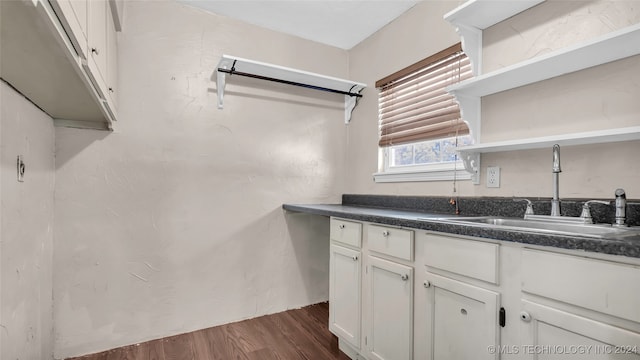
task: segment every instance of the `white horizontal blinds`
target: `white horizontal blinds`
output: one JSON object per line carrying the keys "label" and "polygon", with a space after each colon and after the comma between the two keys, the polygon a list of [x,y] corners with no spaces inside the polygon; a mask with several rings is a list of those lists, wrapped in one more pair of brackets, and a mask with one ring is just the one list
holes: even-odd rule
{"label": "white horizontal blinds", "polygon": [[379,88],[380,146],[396,145],[411,142],[422,141],[469,134],[468,126],[462,121],[458,105],[453,96],[446,91],[446,87],[472,77],[470,61],[462,51],[459,43],[445,50],[377,82],[375,86]]}

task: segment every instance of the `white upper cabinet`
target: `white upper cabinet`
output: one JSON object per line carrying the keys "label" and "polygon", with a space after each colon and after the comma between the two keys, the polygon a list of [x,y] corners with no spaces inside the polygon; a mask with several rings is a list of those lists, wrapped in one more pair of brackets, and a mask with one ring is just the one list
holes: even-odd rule
{"label": "white upper cabinet", "polygon": [[53,118],[56,126],[111,130],[116,119],[116,112],[117,46],[115,34],[116,26],[112,17],[110,3],[105,0],[34,0],[30,1],[0,1],[2,53],[0,52],[2,66],[0,76],[12,86]]}
{"label": "white upper cabinet", "polygon": [[108,56],[107,51],[107,0],[94,0],[89,3],[89,16],[90,22],[88,38],[89,57],[86,62],[86,66],[88,73],[102,98],[106,100],[107,94],[107,60]]}
{"label": "white upper cabinet", "polygon": [[92,82],[109,112],[110,117],[116,119],[117,105],[117,96],[116,92],[117,84],[117,49],[116,28],[113,15],[110,4],[107,0],[93,0],[89,2],[89,15],[90,23],[88,41],[89,56],[85,62],[84,66]]}
{"label": "white upper cabinet", "polygon": [[89,4],[87,0],[49,0],[55,12],[62,15],[59,18],[65,28],[70,30],[67,34],[70,40],[78,54],[82,59],[86,59],[88,55],[87,49],[88,43],[88,6]]}
{"label": "white upper cabinet", "polygon": [[111,12],[107,13],[107,49],[107,91],[108,99],[112,102],[111,106],[115,111],[118,106],[117,95],[118,85],[117,81],[118,75],[118,68],[117,59],[118,55],[116,27],[116,21]]}

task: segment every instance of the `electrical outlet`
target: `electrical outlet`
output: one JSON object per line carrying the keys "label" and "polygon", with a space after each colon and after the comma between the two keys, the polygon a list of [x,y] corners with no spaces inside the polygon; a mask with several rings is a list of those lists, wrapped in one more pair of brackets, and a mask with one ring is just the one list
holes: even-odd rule
{"label": "electrical outlet", "polygon": [[500,167],[487,167],[487,179],[486,184],[487,188],[499,188],[500,186]]}

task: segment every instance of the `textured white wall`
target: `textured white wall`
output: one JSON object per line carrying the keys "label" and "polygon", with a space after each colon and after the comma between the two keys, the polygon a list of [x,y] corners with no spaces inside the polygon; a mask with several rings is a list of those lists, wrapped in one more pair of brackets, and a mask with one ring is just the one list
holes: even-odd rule
{"label": "textured white wall", "polygon": [[[609,128],[640,125],[640,55],[627,59],[483,98],[482,140],[489,141],[548,135]],[[640,22],[640,8],[636,1],[562,1],[550,0],[488,29],[483,33],[484,47],[483,67],[490,71],[633,24]],[[456,2],[428,2],[421,4],[350,51],[350,76],[358,80],[371,83],[401,68],[459,41],[454,27],[442,20],[442,15],[456,6]],[[569,147],[562,148],[561,197],[612,198],[614,190],[619,187],[626,188],[628,197],[640,199],[640,165],[635,159],[640,148],[640,141],[622,143]],[[460,196],[513,196],[550,197],[552,192],[551,165],[551,149],[482,154],[481,163],[481,184],[475,186],[467,182],[457,184]],[[372,175],[377,169],[377,92],[368,88],[366,95],[355,115],[350,129],[348,166],[352,170],[346,192],[409,195],[434,195],[447,196],[452,193],[452,182],[433,182],[378,184],[373,182]],[[501,166],[501,188],[487,189],[484,182],[486,166]],[[382,54],[394,54],[390,61]]]}
{"label": "textured white wall", "polygon": [[[51,359],[53,350],[52,275],[54,166],[54,131],[52,119],[3,82],[0,82],[0,123],[1,133],[0,144],[1,178],[0,201],[0,268],[1,272],[0,291],[0,359]],[[18,155],[23,155],[26,169],[24,182],[17,182],[16,159]]]}
{"label": "textured white wall", "polygon": [[223,53],[339,77],[348,77],[348,59],[345,51],[258,28],[167,1],[126,2],[124,31],[119,38],[119,119],[114,133],[56,128],[56,164],[54,286],[56,337],[55,358],[84,354],[319,302],[328,299],[328,220],[322,217],[283,213],[281,203],[339,202],[343,187],[347,128],[343,120],[343,96],[249,79],[232,77],[227,83],[224,110],[216,109],[215,67]]}

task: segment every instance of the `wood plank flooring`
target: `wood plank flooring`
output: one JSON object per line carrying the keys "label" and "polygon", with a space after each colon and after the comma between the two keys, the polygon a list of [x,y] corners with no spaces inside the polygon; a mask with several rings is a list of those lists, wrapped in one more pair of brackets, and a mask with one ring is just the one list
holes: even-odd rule
{"label": "wood plank flooring", "polygon": [[347,356],[338,350],[336,338],[328,331],[328,302],[297,309],[179,335],[76,358],[69,360],[238,360],[324,360],[331,359],[350,360]]}

